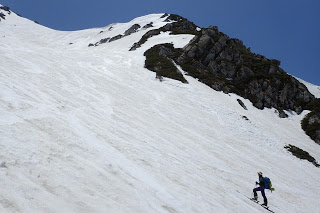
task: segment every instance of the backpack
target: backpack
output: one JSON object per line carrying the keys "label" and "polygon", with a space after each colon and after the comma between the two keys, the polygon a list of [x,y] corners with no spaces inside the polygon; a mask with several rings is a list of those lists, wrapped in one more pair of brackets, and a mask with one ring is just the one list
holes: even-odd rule
{"label": "backpack", "polygon": [[265,189],[270,189],[271,191],[271,192],[275,190],[276,189],[272,188],[272,184],[270,179],[268,177],[264,177]]}

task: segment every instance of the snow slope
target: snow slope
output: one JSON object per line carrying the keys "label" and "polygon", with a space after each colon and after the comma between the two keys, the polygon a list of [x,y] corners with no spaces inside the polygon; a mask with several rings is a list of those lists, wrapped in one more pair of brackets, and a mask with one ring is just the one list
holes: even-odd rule
{"label": "snow slope", "polygon": [[[0,24],[0,184],[0,212],[188,212],[268,212],[248,199],[257,180],[257,171],[263,171],[266,176],[270,177],[276,190],[273,194],[266,192],[272,210],[276,212],[320,212],[318,206],[320,186],[319,182],[320,170],[308,162],[297,159],[283,148],[286,144],[292,144],[306,150],[320,162],[320,147],[301,130],[300,121],[307,112],[297,115],[291,112],[288,119],[280,119],[273,109],[258,110],[248,101],[240,97],[215,91],[186,75],[189,85],[165,78],[162,83],[155,79],[155,74],[144,68],[144,51],[158,43],[173,42],[176,47],[183,47],[192,39],[191,35],[170,35],[166,33],[151,38],[140,48],[132,52],[128,51],[132,44],[138,41],[147,30],[158,28],[166,24],[161,18],[162,14],[152,14],[135,19],[130,22],[110,25],[104,28],[91,29],[73,32],[64,32],[52,30],[11,13]],[[89,48],[88,44],[123,33],[134,24],[143,25],[154,22],[154,28],[139,31],[116,41]],[[249,109],[245,111],[237,102],[239,97]]]}

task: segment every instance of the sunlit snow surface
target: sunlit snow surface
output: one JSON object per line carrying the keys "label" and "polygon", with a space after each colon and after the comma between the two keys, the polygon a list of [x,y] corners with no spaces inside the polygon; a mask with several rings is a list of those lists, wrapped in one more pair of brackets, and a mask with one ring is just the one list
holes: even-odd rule
{"label": "sunlit snow surface", "polygon": [[[276,192],[266,192],[271,209],[276,212],[319,212],[320,170],[310,163],[294,157],[284,149],[285,145],[292,144],[306,150],[320,162],[320,147],[305,134],[300,126],[300,121],[307,112],[298,115],[288,112],[290,118],[280,119],[273,109],[258,110],[248,101],[235,95],[228,95],[213,90],[187,75],[188,85],[167,78],[162,83],[155,79],[155,74],[144,68],[144,51],[156,44],[172,42],[176,48],[181,48],[192,39],[192,35],[170,35],[166,33],[151,38],[139,49],[129,52],[130,47],[149,30],[158,28],[166,24],[159,13],[138,18],[128,23],[119,23],[100,28],[71,32],[54,31],[11,13],[0,22],[0,206],[0,212],[131,212],[200,212],[266,212],[263,208],[247,199],[251,194],[257,180],[257,171],[261,171],[272,180]],[[134,24],[145,25],[153,21],[153,28],[144,29],[116,41],[89,48],[88,44],[123,33]],[[238,97],[248,108],[247,112],[237,102]],[[308,85],[315,89],[320,87]]]}

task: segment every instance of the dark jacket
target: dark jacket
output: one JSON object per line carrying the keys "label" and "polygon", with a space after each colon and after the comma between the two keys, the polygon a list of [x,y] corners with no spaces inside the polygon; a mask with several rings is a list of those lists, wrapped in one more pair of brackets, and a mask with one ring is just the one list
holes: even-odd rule
{"label": "dark jacket", "polygon": [[265,182],[263,176],[261,176],[263,175],[259,176],[259,183],[258,183],[260,187],[266,188],[265,187]]}

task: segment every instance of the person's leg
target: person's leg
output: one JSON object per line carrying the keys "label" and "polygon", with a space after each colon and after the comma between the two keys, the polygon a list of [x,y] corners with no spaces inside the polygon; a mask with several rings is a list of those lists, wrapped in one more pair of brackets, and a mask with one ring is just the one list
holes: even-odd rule
{"label": "person's leg", "polygon": [[257,191],[261,191],[261,189],[262,188],[258,187],[253,189],[254,197],[256,200],[258,198]]}
{"label": "person's leg", "polygon": [[267,205],[268,201],[267,202],[267,197],[266,197],[264,189],[262,187],[261,192],[261,193],[264,199],[264,205],[268,206]]}

